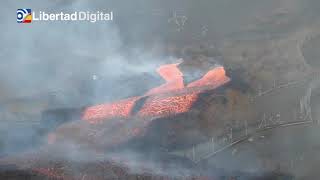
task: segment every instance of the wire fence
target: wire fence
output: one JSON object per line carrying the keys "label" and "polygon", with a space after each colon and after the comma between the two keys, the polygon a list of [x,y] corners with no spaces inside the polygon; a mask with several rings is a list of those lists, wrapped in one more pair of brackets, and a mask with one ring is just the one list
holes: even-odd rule
{"label": "wire fence", "polygon": [[280,113],[269,115],[263,114],[260,120],[250,123],[248,121],[244,121],[242,127],[230,127],[224,132],[219,136],[210,138],[210,140],[206,142],[196,145],[189,149],[182,151],[176,151],[171,153],[186,157],[190,159],[195,163],[199,163],[202,161],[212,157],[241,143],[245,142],[252,141],[252,137],[257,135],[264,131],[272,130],[279,128],[287,128],[297,126],[301,126],[319,124],[319,120],[314,119],[312,116],[311,100],[312,94],[315,90],[315,89],[320,88],[320,74],[314,74],[308,78],[301,80],[279,85],[267,90],[260,93],[251,100],[253,100],[258,97],[267,95],[273,92],[278,89],[293,87],[293,88],[299,85],[306,85],[302,82],[308,82],[305,93],[302,96],[299,101],[299,108],[296,113],[299,114],[298,119],[293,121],[288,122],[284,122],[281,118],[281,114]]}

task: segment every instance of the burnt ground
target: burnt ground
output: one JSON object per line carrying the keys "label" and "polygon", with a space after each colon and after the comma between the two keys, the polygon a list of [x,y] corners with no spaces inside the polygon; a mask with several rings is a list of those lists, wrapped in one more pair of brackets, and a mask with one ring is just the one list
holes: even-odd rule
{"label": "burnt ground", "polygon": [[[152,124],[146,136],[123,145],[140,151],[143,157],[160,163],[163,168],[155,168],[165,171],[180,169],[187,170],[187,177],[214,176],[218,179],[298,179],[305,180],[318,178],[319,153],[318,132],[318,125],[306,125],[274,129],[253,134],[244,141],[202,161],[195,163],[194,159],[201,155],[197,148],[193,155],[193,147],[210,142],[212,137],[228,141],[230,127],[238,127],[238,131],[233,134],[233,138],[244,133],[243,124],[245,120],[252,129],[261,124],[262,117],[266,114],[267,118],[281,119],[287,122],[293,122],[301,118],[298,110],[300,97],[305,93],[307,84],[282,89],[264,96],[256,97],[259,93],[279,85],[302,79],[311,73],[319,70],[318,65],[319,27],[318,16],[319,4],[316,0],[300,1],[269,1],[243,0],[238,2],[230,1],[216,2],[205,0],[200,2],[186,1],[185,5],[178,1],[162,2],[141,1],[132,7],[124,6],[120,1],[115,4],[115,12],[119,14],[117,24],[124,42],[123,49],[138,44],[147,49],[159,41],[164,45],[163,49],[151,49],[157,53],[185,58],[186,63],[181,65],[182,70],[195,72],[186,75],[186,83],[203,74],[193,70],[201,69],[205,71],[214,61],[224,65],[235,82],[232,86],[225,87],[220,91],[211,92],[202,98],[190,113],[156,121]],[[36,150],[34,162],[27,154],[19,160],[14,152],[26,150],[26,146],[33,146],[34,135],[24,129],[33,129],[33,127],[11,128],[6,125],[0,129],[6,142],[0,144],[6,152],[14,153],[10,157],[1,161],[7,165],[1,167],[0,179],[62,179],[45,171],[41,173],[31,168],[49,168],[53,167],[70,179],[102,179],[170,179],[165,176],[132,172],[125,167],[109,162],[97,163],[103,157],[91,155],[109,154],[95,139],[88,139],[89,129],[82,129],[71,123],[64,124],[66,131],[61,131],[60,137],[73,140],[61,146],[41,147],[48,150]],[[108,96],[92,100],[92,91],[86,88],[92,86],[90,79],[93,71],[88,72],[95,63],[81,63],[81,81],[74,77],[76,81],[63,88],[65,95],[57,98],[58,103],[53,103],[46,97],[38,101],[39,94],[47,93],[36,90],[42,83],[29,85],[23,84],[23,95],[32,97],[25,101],[2,101],[1,110],[21,114],[17,117],[2,119],[19,120],[40,120],[41,111],[48,109],[65,108],[65,101],[71,106],[88,104],[113,99],[119,99],[142,93],[151,87],[161,84],[161,80],[154,76],[154,72],[116,78],[121,83],[100,87],[100,95],[105,93],[105,88],[116,88],[112,97]],[[171,19],[175,11],[182,17],[186,16],[188,20],[184,27],[177,26]],[[314,119],[318,118],[319,100],[316,92],[312,99],[313,115]],[[13,93],[5,87],[1,99],[5,99]],[[47,54],[64,60],[63,55],[67,54],[67,49],[56,55]],[[110,80],[108,76],[101,76],[101,84],[108,84]],[[56,1],[56,6],[72,3]],[[128,22],[128,16],[134,16],[136,20]],[[39,141],[46,142],[46,136],[41,136]],[[110,134],[106,133],[102,135],[107,141]],[[34,115],[24,119],[31,110]],[[76,57],[80,59],[91,59],[86,56]],[[131,88],[139,89],[136,91],[124,91]],[[50,71],[56,77],[55,68]],[[111,134],[120,133],[113,129]],[[214,97],[218,93],[223,95],[220,97]],[[99,159],[94,162],[87,159]],[[83,157],[85,162],[78,162]],[[44,69],[51,67],[49,63]],[[68,158],[60,160],[61,156]],[[20,126],[12,122],[13,126]],[[271,178],[268,174],[275,174]],[[7,167],[12,163],[16,165]],[[186,172],[181,170],[181,175]],[[140,62],[132,60],[136,64]],[[145,162],[139,160],[133,162]],[[13,142],[14,146],[9,145]]]}

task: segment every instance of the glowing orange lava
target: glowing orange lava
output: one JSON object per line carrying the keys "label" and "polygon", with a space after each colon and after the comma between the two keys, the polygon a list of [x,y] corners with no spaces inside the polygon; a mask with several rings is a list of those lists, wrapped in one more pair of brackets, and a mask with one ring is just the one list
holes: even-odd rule
{"label": "glowing orange lava", "polygon": [[187,87],[199,87],[210,86],[212,89],[222,85],[230,80],[226,75],[225,73],[225,69],[222,67],[217,67],[209,71],[200,79],[190,83],[190,84],[187,85]]}
{"label": "glowing orange lava", "polygon": [[[133,115],[137,115],[140,117],[158,117],[169,116],[175,114],[183,113],[189,111],[195,101],[196,102],[199,94],[207,90],[213,89],[227,83],[230,79],[226,76],[224,67],[216,67],[209,71],[200,79],[190,83],[185,86],[183,82],[183,73],[179,70],[178,66],[180,63],[174,64],[166,64],[157,69],[158,74],[166,81],[166,83],[150,90],[144,96],[133,97],[113,103],[109,103],[88,107],[84,112],[82,119],[83,119],[91,123],[96,123],[100,121],[115,118],[127,118]],[[132,114],[132,111],[137,101],[143,97],[148,97],[141,108],[136,114]]]}
{"label": "glowing orange lava", "polygon": [[180,71],[177,66],[181,63],[176,63],[178,64],[172,64],[164,65],[157,69],[158,74],[166,81],[166,83],[158,87],[152,89],[147,92],[146,95],[157,94],[163,93],[179,89],[183,89],[184,88],[183,79],[183,75],[181,71]]}
{"label": "glowing orange lava", "polygon": [[110,117],[111,118],[126,118],[130,116],[130,113],[135,103],[140,97],[133,97],[127,99],[121,100],[115,103],[108,103],[94,106],[90,107],[87,108],[84,113],[82,119],[86,120],[90,122],[95,123],[97,119],[102,119]]}
{"label": "glowing orange lava", "polygon": [[198,94],[199,93],[194,92],[192,93],[165,97],[159,96],[150,97],[145,103],[142,108],[139,112],[138,115],[143,117],[148,116],[154,117],[158,117],[175,114],[187,112],[191,107],[193,103],[197,100]]}

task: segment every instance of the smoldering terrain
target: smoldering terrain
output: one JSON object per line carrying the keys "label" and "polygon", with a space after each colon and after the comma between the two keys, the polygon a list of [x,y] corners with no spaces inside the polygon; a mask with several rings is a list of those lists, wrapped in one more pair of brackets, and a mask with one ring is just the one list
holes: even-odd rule
{"label": "smoldering terrain", "polygon": [[[319,176],[316,168],[319,161],[317,157],[318,142],[319,96],[318,80],[319,74],[319,55],[316,50],[319,45],[319,3],[315,0],[241,0],[237,1],[225,0],[177,1],[139,0],[132,4],[124,1],[102,1],[70,0],[64,1],[31,1],[27,2],[5,1],[1,7],[2,27],[0,55],[3,62],[0,66],[0,157],[0,176],[4,179],[168,179],[314,179]],[[180,59],[184,61],[179,67],[187,84],[200,78],[212,67],[219,65],[224,67],[232,82],[202,94],[190,112],[152,120],[149,126],[140,134],[114,147],[109,147],[109,143],[124,135],[125,130],[144,126],[139,119],[131,119],[123,126],[121,117],[95,126],[82,121],[80,115],[84,108],[92,105],[117,101],[145,94],[148,90],[166,83],[155,70],[163,64],[177,63]],[[15,11],[20,8],[30,8],[34,11],[41,10],[51,12],[95,11],[99,10],[114,11],[114,22],[36,22],[29,24],[18,24],[15,20]]]}

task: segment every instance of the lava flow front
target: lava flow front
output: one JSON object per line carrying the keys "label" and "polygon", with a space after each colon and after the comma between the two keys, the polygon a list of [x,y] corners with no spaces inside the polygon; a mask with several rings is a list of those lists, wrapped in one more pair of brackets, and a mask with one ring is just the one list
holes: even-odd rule
{"label": "lava flow front", "polygon": [[[168,64],[162,66],[157,69],[158,74],[166,81],[166,83],[150,90],[145,94],[141,96],[133,97],[115,102],[92,106],[85,109],[82,119],[83,119],[91,123],[97,123],[101,121],[116,118],[128,118],[134,116],[145,118],[146,117],[163,117],[186,112],[189,111],[192,106],[197,100],[199,94],[207,90],[210,90],[220,86],[226,83],[230,80],[226,75],[223,67],[215,67],[209,71],[200,79],[190,83],[185,86],[183,82],[183,73],[179,70],[178,66],[180,63]],[[143,105],[133,114],[133,109],[137,108],[137,102],[143,98],[147,98],[143,101]]]}
{"label": "lava flow front", "polygon": [[[55,147],[59,147],[58,142],[62,145],[69,143],[82,145],[78,147],[87,147],[91,150],[88,152],[97,152],[96,155],[103,154],[106,149],[111,151],[135,137],[141,137],[144,133],[151,121],[147,121],[147,119],[154,119],[154,117],[165,117],[187,112],[191,109],[193,104],[197,101],[199,94],[205,91],[213,89],[226,83],[230,80],[226,75],[223,67],[215,67],[204,74],[201,78],[186,85],[183,82],[183,73],[178,69],[179,63],[164,65],[157,69],[158,74],[166,80],[165,84],[150,90],[141,96],[132,97],[115,102],[92,106],[85,109],[82,117],[83,121],[79,123],[74,123],[59,127],[53,132],[48,135],[48,144],[51,144],[46,148]],[[59,169],[51,168],[51,166],[46,167],[40,166],[32,166],[31,168],[35,173],[42,174],[55,179],[73,179],[59,174]],[[86,122],[91,123],[90,127]],[[77,176],[75,179],[79,179]]]}

